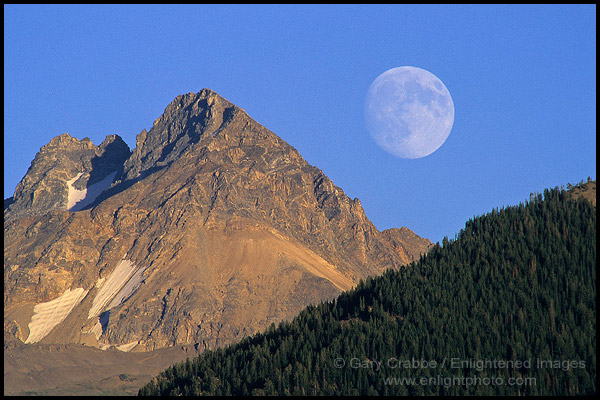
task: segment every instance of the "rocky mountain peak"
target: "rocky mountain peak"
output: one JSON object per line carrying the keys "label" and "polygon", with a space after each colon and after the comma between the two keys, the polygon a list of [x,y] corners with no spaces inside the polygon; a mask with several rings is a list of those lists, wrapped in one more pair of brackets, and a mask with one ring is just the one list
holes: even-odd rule
{"label": "rocky mountain peak", "polygon": [[133,179],[139,177],[142,172],[167,165],[179,158],[195,144],[201,141],[206,142],[218,135],[239,113],[246,113],[210,89],[204,89],[197,93],[191,93],[177,96],[166,108],[162,116],[155,120],[153,126],[149,132],[143,130],[136,138],[136,147],[131,157],[125,165],[125,179]]}
{"label": "rocky mountain peak", "polygon": [[40,153],[44,153],[53,151],[55,149],[59,149],[70,150],[75,148],[79,148],[88,149],[93,147],[93,143],[90,139],[86,137],[82,140],[72,137],[67,133],[64,133],[52,139],[49,143],[45,145],[40,149]]}
{"label": "rocky mountain peak", "polygon": [[123,163],[129,157],[130,151],[126,143],[117,135],[108,135],[99,146],[94,145],[88,137],[80,140],[65,133],[54,138],[47,144],[42,147],[32,162],[25,176],[17,186],[9,206],[5,210],[5,221],[23,215],[40,215],[54,209],[68,209],[75,204],[69,204],[69,195],[73,198],[73,194],[84,199],[88,188],[104,180],[111,174],[113,178],[122,172]]}

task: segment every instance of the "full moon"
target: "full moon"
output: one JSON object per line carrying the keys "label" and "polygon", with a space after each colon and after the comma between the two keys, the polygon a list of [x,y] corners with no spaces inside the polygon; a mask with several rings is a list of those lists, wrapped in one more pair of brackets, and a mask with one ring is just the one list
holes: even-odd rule
{"label": "full moon", "polygon": [[440,148],[450,134],[454,120],[454,105],[449,92],[445,86],[436,76],[425,70],[409,66],[404,66],[390,69],[380,75],[373,81],[368,90],[365,103],[365,113],[366,125],[371,135],[378,145],[386,151],[398,157],[410,159],[425,157]]}

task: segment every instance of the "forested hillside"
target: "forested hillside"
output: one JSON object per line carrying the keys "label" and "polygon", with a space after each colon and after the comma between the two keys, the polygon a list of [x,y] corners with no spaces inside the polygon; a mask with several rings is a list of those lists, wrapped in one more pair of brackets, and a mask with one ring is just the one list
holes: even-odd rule
{"label": "forested hillside", "polygon": [[308,307],[291,322],[286,322],[229,347],[203,353],[200,357],[169,368],[139,391],[140,395],[264,395],[575,395],[596,393],[596,208],[584,198],[571,196],[557,188],[532,196],[529,202],[498,210],[469,220],[454,240],[444,240],[418,261],[396,271],[389,270],[382,276],[361,282],[354,290],[343,293],[336,300]]}

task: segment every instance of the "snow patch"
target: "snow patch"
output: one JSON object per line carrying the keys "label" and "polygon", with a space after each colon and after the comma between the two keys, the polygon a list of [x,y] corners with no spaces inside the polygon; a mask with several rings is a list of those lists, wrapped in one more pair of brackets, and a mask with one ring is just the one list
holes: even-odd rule
{"label": "snow patch", "polygon": [[119,350],[124,352],[128,352],[139,343],[139,341],[136,341],[117,346],[115,347]]}
{"label": "snow patch", "polygon": [[72,185],[83,173],[81,172],[74,178],[68,181],[66,181],[69,189],[67,207],[68,211],[78,211],[90,204],[104,191],[110,187],[117,171],[114,171],[102,180],[82,190],[75,189]]}
{"label": "snow patch", "polygon": [[123,302],[127,300],[140,286],[144,279],[142,275],[146,268],[138,268],[117,294],[108,305],[105,309],[109,310],[119,305]]}
{"label": "snow patch", "polygon": [[133,294],[143,281],[142,274],[146,268],[138,268],[133,262],[123,259],[117,265],[114,271],[109,275],[103,283],[97,283],[100,288],[93,301],[92,306],[89,311],[88,318],[93,318],[99,316],[103,311],[108,310],[119,305]]}
{"label": "snow patch", "polygon": [[88,292],[82,288],[78,288],[72,291],[68,289],[59,297],[51,301],[35,305],[34,309],[34,313],[29,324],[29,336],[24,343],[33,343],[38,342],[44,338],[54,327],[63,321],[77,304],[79,304]]}
{"label": "snow patch", "polygon": [[68,195],[68,202],[67,209],[70,210],[79,202],[86,198],[86,189],[82,190],[79,190],[72,187],[72,184],[80,178],[83,173],[84,172],[80,172],[76,177],[66,182],[69,190]]}

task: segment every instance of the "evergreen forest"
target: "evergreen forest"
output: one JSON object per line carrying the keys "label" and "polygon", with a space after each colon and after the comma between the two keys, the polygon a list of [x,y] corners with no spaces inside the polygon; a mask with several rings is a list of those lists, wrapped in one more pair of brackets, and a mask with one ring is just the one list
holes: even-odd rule
{"label": "evergreen forest", "polygon": [[569,195],[565,190],[554,188],[531,196],[528,202],[499,209],[469,220],[452,241],[446,238],[418,260],[398,270],[388,270],[381,276],[366,279],[334,300],[309,306],[294,319],[280,324],[228,347],[204,352],[198,357],[172,366],[139,390],[139,395],[518,395],[588,395],[596,393],[596,208],[587,200]]}

